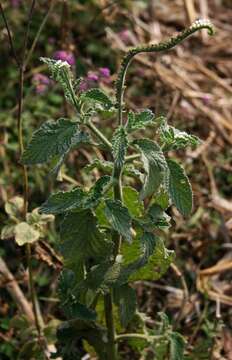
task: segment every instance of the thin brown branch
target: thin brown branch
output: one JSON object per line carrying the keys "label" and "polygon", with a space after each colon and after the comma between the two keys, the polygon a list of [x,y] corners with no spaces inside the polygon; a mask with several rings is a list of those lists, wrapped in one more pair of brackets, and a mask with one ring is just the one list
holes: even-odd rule
{"label": "thin brown branch", "polygon": [[42,31],[53,9],[55,2],[54,0],[51,0],[49,8],[37,32],[30,49],[29,50],[25,60],[25,68],[26,68],[29,62],[37,44]]}
{"label": "thin brown branch", "polygon": [[177,326],[181,320],[183,316],[184,311],[187,303],[188,303],[189,299],[189,293],[186,281],[184,276],[178,267],[173,263],[172,262],[171,267],[175,274],[180,280],[183,290],[183,298],[180,310],[178,316],[176,320]]}
{"label": "thin brown branch", "polygon": [[13,41],[11,34],[11,33],[7,19],[5,15],[5,13],[2,5],[0,1],[0,11],[3,19],[4,25],[5,25],[8,37],[10,48],[12,55],[18,67],[20,66],[20,64],[17,56],[16,53],[14,46]]}

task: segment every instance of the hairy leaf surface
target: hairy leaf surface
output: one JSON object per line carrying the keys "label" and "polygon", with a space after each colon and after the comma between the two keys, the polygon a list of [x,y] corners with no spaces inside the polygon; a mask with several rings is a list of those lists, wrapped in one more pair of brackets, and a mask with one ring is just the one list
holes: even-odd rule
{"label": "hairy leaf surface", "polygon": [[52,78],[56,81],[62,86],[66,100],[72,104],[75,105],[77,102],[77,98],[75,97],[74,86],[73,75],[71,71],[71,67],[66,61],[56,60],[48,58],[41,57],[40,60],[46,64],[47,64]]}
{"label": "hairy leaf surface", "polygon": [[60,305],[64,313],[68,319],[80,319],[90,321],[96,319],[96,312],[90,309],[85,305],[78,301],[77,297],[73,294],[73,290],[76,284],[76,278],[75,274],[71,270],[65,269],[60,275],[59,280],[58,293],[61,301]]}
{"label": "hairy leaf surface", "polygon": [[148,109],[146,109],[138,113],[133,113],[135,112],[131,111],[128,113],[128,122],[127,129],[129,133],[138,130],[143,129],[148,125],[150,125],[153,121],[155,116],[154,115],[152,111]]}
{"label": "hairy leaf surface", "polygon": [[51,195],[48,199],[40,208],[40,213],[53,214],[57,214],[62,213],[76,209],[85,209],[92,208],[97,206],[102,196],[102,194],[107,184],[109,184],[111,177],[106,175],[97,180],[97,181],[87,194],[82,189],[78,187],[70,191],[64,192],[59,192]]}
{"label": "hairy leaf surface", "polygon": [[82,138],[82,134],[81,136],[76,123],[66,119],[61,118],[57,121],[50,120],[46,122],[36,131],[34,133],[31,141],[24,152],[21,159],[22,163],[27,165],[34,164],[39,164],[44,163],[48,161],[52,158],[56,156],[62,156],[68,152],[74,143],[77,144]]}
{"label": "hairy leaf surface", "polygon": [[176,162],[172,160],[168,160],[168,165],[170,173],[169,180],[169,192],[172,200],[174,204],[182,215],[186,216],[190,214],[192,210],[192,206],[193,200],[191,185],[188,179],[182,166],[181,166]]}
{"label": "hairy leaf surface", "polygon": [[98,229],[97,224],[96,218],[90,210],[84,210],[84,211],[68,213],[61,224],[61,228],[60,235],[61,236],[60,247],[62,253],[67,263],[67,265],[73,267],[76,263],[81,262],[86,259],[90,259],[91,258],[95,260],[104,258],[108,254],[110,250],[111,242],[106,239],[103,232]]}
{"label": "hairy leaf surface", "polygon": [[116,166],[118,167],[122,167],[124,163],[125,158],[129,142],[128,144],[127,132],[123,126],[119,126],[115,131],[113,135],[112,142],[112,151]]}
{"label": "hairy leaf surface", "polygon": [[26,222],[20,222],[14,227],[15,239],[16,243],[20,246],[24,246],[23,245],[28,243],[32,243],[38,240],[40,236],[40,232]]}
{"label": "hairy leaf surface", "polygon": [[156,280],[163,276],[167,270],[174,258],[174,252],[166,249],[162,240],[151,233],[145,232],[141,239],[135,239],[131,245],[124,243],[122,249],[123,259],[123,263],[120,280],[123,283],[127,281],[128,278],[130,281],[145,280]]}
{"label": "hairy leaf surface", "polygon": [[80,284],[78,288],[77,289],[78,291],[83,290],[91,290],[95,292],[93,293],[99,292],[104,293],[108,292],[110,287],[116,282],[119,276],[121,267],[120,263],[111,261],[105,261],[100,264],[93,266],[89,272],[88,273],[86,279],[82,282]]}
{"label": "hairy leaf surface", "polygon": [[143,204],[140,200],[139,197],[139,193],[133,188],[129,186],[125,186],[124,188],[123,186],[123,200],[125,205],[128,209],[131,216],[134,217],[140,217],[142,214],[144,210],[144,208]]}
{"label": "hairy leaf surface", "polygon": [[152,204],[143,218],[139,221],[141,226],[147,231],[152,231],[158,228],[159,229],[166,228],[170,226],[170,218],[159,205],[155,204]]}
{"label": "hairy leaf surface", "polygon": [[88,173],[92,170],[96,168],[106,173],[111,174],[112,172],[113,166],[113,162],[100,160],[98,159],[94,159],[91,163],[86,165],[84,169]]}
{"label": "hairy leaf surface", "polygon": [[109,184],[111,180],[111,177],[107,175],[105,175],[98,179],[94,185],[93,185],[88,194],[84,200],[83,204],[83,208],[92,208],[97,206],[101,199],[103,195],[103,193]]}
{"label": "hairy leaf surface", "polygon": [[167,174],[168,170],[167,164],[163,153],[161,149],[157,143],[152,141],[148,139],[142,139],[134,141],[134,145],[139,148],[142,153],[142,159],[144,164],[144,168],[146,172],[145,182],[143,188],[141,192],[141,200],[148,196],[152,195],[156,191],[157,191],[164,178]]}
{"label": "hairy leaf surface", "polygon": [[80,207],[83,202],[84,197],[85,199],[85,194],[83,190],[82,189],[78,187],[70,191],[64,192],[58,192],[54,194],[51,195],[45,203],[41,206],[39,210],[41,213],[50,214],[57,214],[66,212],[76,208]]}
{"label": "hairy leaf surface", "polygon": [[115,304],[118,306],[119,310],[119,316],[121,324],[123,327],[127,327],[128,324],[132,319],[136,311],[136,306],[137,304],[136,299],[136,295],[135,290],[128,285],[129,284],[125,284],[119,287],[115,287],[113,292],[114,300]]}
{"label": "hairy leaf surface", "polygon": [[124,206],[122,204],[119,200],[106,200],[106,202],[105,215],[115,231],[116,231],[121,235],[127,240],[130,242],[132,238],[131,232],[130,227],[131,229],[131,217],[129,213],[127,208]]}
{"label": "hairy leaf surface", "polygon": [[98,88],[93,88],[81,94],[80,99],[82,102],[89,101],[90,101],[101,104],[103,107],[106,110],[114,106],[112,101],[107,94],[100,89]]}
{"label": "hairy leaf surface", "polygon": [[181,131],[171,126],[170,126],[165,122],[160,128],[160,137],[163,147],[163,151],[177,150],[186,148],[187,146],[196,147],[200,142],[199,138],[193,135],[191,135],[184,131]]}
{"label": "hairy leaf surface", "polygon": [[169,336],[170,342],[170,360],[180,360],[184,359],[184,352],[185,342],[183,337],[179,333],[175,332],[171,332]]}

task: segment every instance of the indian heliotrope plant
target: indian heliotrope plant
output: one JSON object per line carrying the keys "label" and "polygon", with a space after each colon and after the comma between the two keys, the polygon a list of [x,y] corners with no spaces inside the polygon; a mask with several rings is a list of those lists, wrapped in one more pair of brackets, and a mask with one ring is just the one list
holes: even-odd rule
{"label": "indian heliotrope plant", "polygon": [[[168,125],[164,116],[157,117],[148,109],[135,112],[127,110],[123,101],[126,73],[131,62],[136,55],[141,53],[160,52],[170,50],[196,31],[205,27],[212,36],[213,28],[209,21],[199,20],[178,35],[160,44],[140,46],[129,50],[124,57],[117,77],[115,98],[111,98],[97,87],[84,92],[79,89],[81,81],[75,80],[68,63],[45,58],[40,59],[47,64],[53,79],[62,86],[66,99],[75,108],[76,116],[74,120],[62,118],[45,122],[34,134],[21,159],[24,165],[39,164],[56,161],[55,171],[58,172],[68,153],[72,150],[84,145],[95,146],[109,153],[110,161],[101,161],[97,159],[86,167],[87,172],[97,167],[102,175],[89,190],[76,186],[70,191],[53,193],[40,208],[40,213],[55,215],[60,225],[60,234],[59,247],[64,260],[64,267],[59,280],[59,290],[60,302],[67,319],[58,329],[58,354],[65,359],[81,359],[80,341],[83,340],[94,348],[100,359],[110,359],[114,360],[118,358],[117,343],[125,338],[141,338],[152,345],[163,338],[172,359],[182,359],[184,339],[177,333],[173,332],[166,318],[162,315],[163,325],[155,332],[146,328],[143,316],[137,311],[135,290],[132,285],[135,280],[158,280],[167,270],[174,259],[174,252],[166,248],[161,234],[169,227],[170,218],[165,211],[173,204],[183,216],[188,216],[192,209],[192,193],[191,186],[183,168],[179,163],[169,157],[169,152],[197,145],[199,141],[197,137],[186,133]],[[110,140],[94,125],[93,118],[100,118],[103,111],[117,114],[118,125]],[[139,138],[139,131],[149,126],[153,127],[154,139]],[[134,333],[125,333],[128,326],[133,330],[133,320],[137,317],[142,325],[134,326]],[[140,184],[140,193],[129,184]]]}

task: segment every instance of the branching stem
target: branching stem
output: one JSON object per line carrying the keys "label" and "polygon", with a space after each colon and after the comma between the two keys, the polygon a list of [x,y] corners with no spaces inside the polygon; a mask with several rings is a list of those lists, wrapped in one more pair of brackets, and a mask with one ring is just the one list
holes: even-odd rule
{"label": "branching stem", "polygon": [[95,136],[103,142],[103,144],[105,144],[108,149],[111,150],[112,148],[112,144],[110,142],[103,134],[100,130],[98,130],[92,122],[91,120],[88,120],[86,124],[86,125],[95,135]]}
{"label": "branching stem", "polygon": [[[27,19],[27,26],[23,41],[22,52],[20,59],[16,54],[16,53],[8,23],[1,2],[0,5],[0,10],[7,32],[11,51],[14,59],[17,65],[19,72],[19,90],[18,97],[17,120],[18,140],[20,157],[24,150],[23,139],[22,116],[23,109],[24,85],[24,74],[28,63],[30,59],[45,23],[47,22],[48,16],[52,7],[53,0],[51,4],[48,12],[40,26],[32,45],[27,56],[26,55],[31,22],[36,2],[36,0],[32,0],[31,3]],[[46,344],[43,343],[43,339],[41,337],[43,334],[43,322],[38,305],[37,300],[33,277],[31,262],[31,245],[26,243],[26,252],[29,276],[29,285],[34,316],[35,320],[35,324],[41,346],[45,351]],[[24,201],[23,212],[23,216],[25,220],[28,209],[28,175],[26,166],[22,166],[23,176],[23,188],[24,186],[23,195]],[[46,353],[45,356],[47,358]]]}
{"label": "branching stem", "polygon": [[149,45],[145,45],[134,48],[128,51],[122,61],[118,76],[116,83],[116,99],[117,103],[119,124],[122,125],[123,123],[123,115],[122,117],[123,109],[123,98],[124,94],[126,73],[131,62],[136,55],[142,53],[147,53],[160,52],[169,50],[173,48],[180,43],[189,36],[201,29],[208,29],[209,34],[213,35],[214,32],[212,24],[207,20],[197,20],[188,28],[176,36],[172,37],[168,40],[158,44]]}

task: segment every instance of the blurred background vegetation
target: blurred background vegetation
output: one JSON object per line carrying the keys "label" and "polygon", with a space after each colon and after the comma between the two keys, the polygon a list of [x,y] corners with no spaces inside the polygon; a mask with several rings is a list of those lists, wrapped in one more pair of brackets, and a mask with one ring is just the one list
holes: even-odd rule
{"label": "blurred background vegetation", "polygon": [[[186,359],[232,359],[232,244],[231,240],[232,222],[232,161],[231,80],[232,70],[231,57],[232,1],[214,0],[114,0],[37,0],[32,14],[28,40],[27,63],[24,86],[24,103],[22,116],[24,144],[28,143],[32,133],[45,120],[74,116],[61,91],[49,78],[46,67],[38,59],[42,56],[69,61],[77,77],[81,76],[83,89],[97,86],[112,94],[113,85],[123,52],[129,47],[148,42],[156,43],[187,26],[198,17],[210,18],[216,27],[216,35],[210,39],[204,30],[173,51],[158,56],[152,55],[139,56],[129,71],[126,103],[134,110],[150,107],[157,115],[166,115],[170,123],[184,130],[189,130],[204,141],[197,150],[187,152],[186,169],[193,185],[194,195],[194,211],[190,218],[184,219],[173,209],[173,226],[166,238],[168,247],[175,250],[177,268],[172,268],[160,281],[152,283],[143,282],[136,284],[140,311],[146,314],[151,327],[158,321],[157,312],[165,312],[178,330],[187,338]],[[24,248],[16,246],[11,227],[19,207],[23,191],[22,172],[19,162],[19,148],[17,134],[17,117],[19,85],[19,72],[10,48],[5,24],[1,16],[0,21],[0,180],[0,224],[2,235],[0,250],[0,359],[38,359],[42,358],[33,340],[33,329],[19,305],[11,286],[19,286],[28,301],[28,274]],[[45,333],[50,343],[54,344],[56,326],[64,317],[59,308],[56,291],[57,280],[62,261],[56,247],[56,235],[54,223],[49,223],[43,230],[43,237],[33,248],[33,269],[38,299],[46,326]],[[51,191],[59,189],[67,190],[78,184],[84,184],[88,188],[100,174],[98,170],[87,171],[84,166],[100,157],[99,153],[84,148],[71,152],[57,179],[51,174],[46,166],[29,168],[29,212],[41,205]],[[22,57],[30,0],[2,0],[1,5],[6,17],[17,57]],[[132,341],[129,346],[123,346],[121,350],[126,359],[156,359],[151,349],[135,346]],[[115,119],[108,114],[102,120],[96,120],[98,126],[110,135],[115,126]],[[107,155],[103,153],[102,159],[107,160]],[[94,359],[94,354],[90,354],[88,358]]]}

